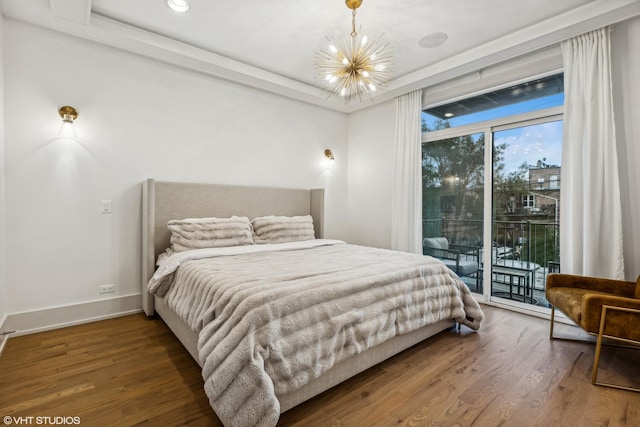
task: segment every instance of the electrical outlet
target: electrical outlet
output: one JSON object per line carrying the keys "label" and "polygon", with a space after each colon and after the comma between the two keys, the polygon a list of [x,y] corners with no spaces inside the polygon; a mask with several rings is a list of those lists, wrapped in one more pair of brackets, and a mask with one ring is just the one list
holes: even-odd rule
{"label": "electrical outlet", "polygon": [[109,293],[113,293],[115,290],[115,285],[113,284],[108,284],[104,285],[100,285],[99,288],[99,293],[102,294]]}

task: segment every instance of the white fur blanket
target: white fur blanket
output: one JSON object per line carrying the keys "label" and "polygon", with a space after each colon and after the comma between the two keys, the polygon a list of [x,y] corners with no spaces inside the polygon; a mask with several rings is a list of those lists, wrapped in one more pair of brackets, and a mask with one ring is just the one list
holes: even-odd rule
{"label": "white fur blanket", "polygon": [[477,330],[483,317],[482,311],[464,283],[439,261],[425,256],[344,244],[297,250],[265,252],[185,261],[175,273],[175,279],[165,296],[168,305],[184,318],[199,334],[198,346],[206,392],[215,411],[226,426],[275,426],[279,417],[279,403],[276,396],[291,392],[327,371],[335,364],[397,335],[409,332],[444,319],[454,319]]}

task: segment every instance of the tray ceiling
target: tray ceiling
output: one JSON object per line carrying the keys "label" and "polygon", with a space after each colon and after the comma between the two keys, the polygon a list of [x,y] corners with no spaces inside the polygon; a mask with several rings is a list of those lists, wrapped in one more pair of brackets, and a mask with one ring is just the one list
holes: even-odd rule
{"label": "tray ceiling", "polygon": [[[163,0],[0,0],[0,8],[5,16],[89,39],[321,106],[347,112],[370,106],[371,101],[345,100],[327,94],[314,78],[313,61],[315,52],[326,43],[325,36],[350,32],[351,13],[342,0],[298,0],[294,1],[256,0],[234,1],[189,0],[191,10],[183,15],[170,10]],[[569,37],[640,13],[640,0],[530,0],[523,2],[508,0],[364,0],[356,15],[360,32],[373,35],[381,34],[392,43],[394,52],[394,77],[386,90],[375,97],[374,103],[490,65],[503,60],[552,45]],[[448,38],[443,45],[433,48],[422,47],[419,42],[424,37],[437,32],[445,32]]]}

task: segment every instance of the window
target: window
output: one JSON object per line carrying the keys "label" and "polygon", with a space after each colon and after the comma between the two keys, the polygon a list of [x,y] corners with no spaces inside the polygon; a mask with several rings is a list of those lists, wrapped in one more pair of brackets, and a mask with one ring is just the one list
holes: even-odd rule
{"label": "window", "polygon": [[524,208],[531,208],[535,207],[534,195],[524,195],[523,198],[522,204]]}
{"label": "window", "polygon": [[[559,179],[561,163],[563,76],[559,74],[423,110],[422,166],[423,176],[423,249],[425,254],[449,259],[446,264],[456,272],[472,291],[483,294],[485,298],[509,305],[525,304],[547,308],[548,304],[544,298],[544,282],[549,262],[559,262],[558,240],[560,192]],[[432,248],[441,241],[448,243],[448,253]],[[476,267],[462,268],[462,263],[475,261]],[[457,263],[449,261],[455,256]]]}

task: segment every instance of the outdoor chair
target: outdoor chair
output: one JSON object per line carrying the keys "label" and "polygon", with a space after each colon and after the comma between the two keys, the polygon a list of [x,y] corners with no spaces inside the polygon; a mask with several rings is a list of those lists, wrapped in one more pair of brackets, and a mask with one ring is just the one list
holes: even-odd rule
{"label": "outdoor chair", "polygon": [[451,270],[459,276],[469,276],[474,274],[478,275],[479,265],[479,249],[471,247],[450,245],[446,237],[432,237],[423,239],[423,254],[431,256],[439,259]]}
{"label": "outdoor chair", "polygon": [[546,291],[546,297],[552,307],[550,329],[550,339],[563,339],[554,337],[555,308],[559,310],[584,330],[597,337],[592,378],[592,384],[600,385],[639,392],[640,388],[622,386],[598,382],[597,375],[603,338],[605,338],[632,345],[640,351],[640,340],[640,276],[635,283],[633,282],[556,273],[547,276]]}

